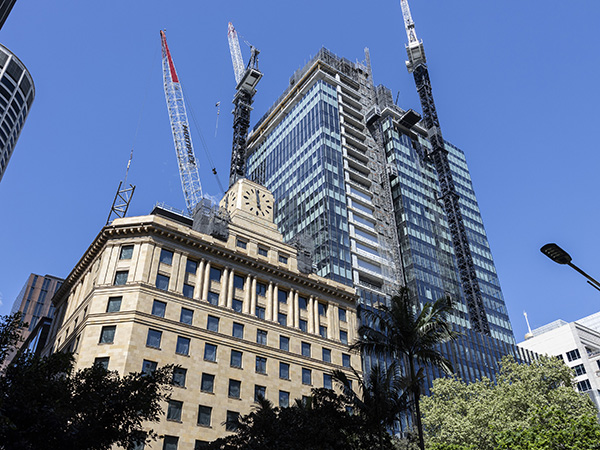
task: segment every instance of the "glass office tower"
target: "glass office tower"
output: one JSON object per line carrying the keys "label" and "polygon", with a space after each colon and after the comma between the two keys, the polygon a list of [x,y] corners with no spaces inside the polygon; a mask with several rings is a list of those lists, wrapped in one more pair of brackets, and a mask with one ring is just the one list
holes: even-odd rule
{"label": "glass office tower", "polygon": [[[465,380],[474,380],[486,376],[494,378],[498,358],[506,354],[519,356],[463,152],[447,142],[449,158],[490,326],[490,335],[485,335],[472,330],[467,306],[461,288],[454,250],[440,196],[437,176],[434,166],[427,157],[429,145],[418,114],[411,110],[405,111],[394,104],[390,90],[382,86],[374,86],[370,67],[338,57],[324,48],[309,63],[293,75],[288,88],[255,127],[249,138],[248,177],[272,190],[276,200],[276,221],[287,241],[304,234],[313,240],[313,264],[317,273],[356,286],[364,306],[387,301],[400,286],[408,286],[424,303],[448,294],[454,299],[455,307],[450,319],[463,336],[457,341],[443,345],[443,351],[452,362],[457,374]],[[430,381],[441,374],[428,367],[427,376]]]}

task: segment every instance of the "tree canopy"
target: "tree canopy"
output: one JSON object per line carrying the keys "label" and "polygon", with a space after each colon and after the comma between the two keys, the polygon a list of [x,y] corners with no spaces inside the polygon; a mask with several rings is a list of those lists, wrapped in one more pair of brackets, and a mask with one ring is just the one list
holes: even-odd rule
{"label": "tree canopy", "polygon": [[555,358],[543,357],[529,365],[516,363],[512,357],[504,357],[495,383],[487,379],[468,384],[456,378],[439,379],[434,381],[431,396],[423,399],[423,422],[428,445],[435,450],[513,450],[596,449],[600,449],[600,427],[596,415],[597,411],[588,396],[576,392],[573,387],[573,373],[563,362]]}

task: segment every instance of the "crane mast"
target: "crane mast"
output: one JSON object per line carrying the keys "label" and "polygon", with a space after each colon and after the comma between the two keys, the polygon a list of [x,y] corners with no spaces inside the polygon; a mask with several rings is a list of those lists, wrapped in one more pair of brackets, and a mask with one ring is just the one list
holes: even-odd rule
{"label": "crane mast", "polygon": [[245,69],[244,68],[237,33],[231,22],[228,25],[228,38],[236,82],[236,94],[233,101],[234,106],[233,137],[232,152],[230,172],[229,186],[231,186],[239,179],[245,177],[247,139],[250,122],[250,113],[252,109],[253,98],[256,92],[256,86],[263,75],[258,69],[258,58],[259,50],[251,45],[251,57]]}
{"label": "crane mast", "polygon": [[432,147],[428,157],[432,160],[438,175],[442,201],[445,210],[459,270],[461,283],[466,300],[472,325],[474,329],[489,335],[490,331],[480,288],[459,202],[459,196],[456,190],[448,158],[448,152],[445,148],[434,100],[422,41],[418,40],[407,0],[401,0],[401,5],[408,42],[406,46],[408,57],[406,64],[409,72],[413,74],[423,113],[423,120],[428,133],[428,139]]}
{"label": "crane mast", "polygon": [[190,134],[190,130],[182,88],[167,44],[165,32],[161,30],[163,78],[165,95],[171,126],[178,164],[182,187],[188,212],[193,213],[194,208],[203,197],[196,159]]}

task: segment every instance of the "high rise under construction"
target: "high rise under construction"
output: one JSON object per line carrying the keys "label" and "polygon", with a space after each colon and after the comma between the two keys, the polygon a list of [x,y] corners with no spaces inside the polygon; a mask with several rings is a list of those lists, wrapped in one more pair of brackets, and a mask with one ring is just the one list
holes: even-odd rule
{"label": "high rise under construction", "polygon": [[[271,190],[276,200],[275,220],[286,240],[299,242],[311,251],[315,273],[356,287],[365,306],[387,301],[400,286],[406,285],[416,293],[421,302],[432,301],[448,293],[455,300],[455,307],[450,319],[462,336],[456,342],[443,344],[443,351],[451,361],[457,374],[466,380],[494,377],[498,359],[503,355],[516,353],[515,341],[464,155],[460,149],[441,138],[424,58],[410,57],[415,51],[409,40],[409,69],[415,75],[423,109],[423,115],[396,106],[389,88],[374,85],[368,50],[363,63],[354,63],[323,49],[290,78],[290,85],[254,128],[248,141],[248,177]],[[428,368],[428,380],[437,377],[436,369]],[[422,42],[414,40],[422,53]],[[403,12],[410,14],[403,0]]]}

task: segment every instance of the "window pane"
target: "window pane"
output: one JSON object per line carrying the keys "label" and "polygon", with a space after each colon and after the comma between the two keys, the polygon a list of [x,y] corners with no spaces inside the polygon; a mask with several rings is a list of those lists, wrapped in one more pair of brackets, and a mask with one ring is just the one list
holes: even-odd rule
{"label": "window pane", "polygon": [[208,361],[216,361],[217,350],[217,346],[212,344],[206,343],[205,346],[205,350],[204,359]]}
{"label": "window pane", "polygon": [[266,296],[267,289],[267,285],[263,283],[257,282],[256,287],[256,292],[258,296]]}
{"label": "window pane", "polygon": [[207,319],[207,329],[214,332],[218,332],[219,326],[219,318],[214,316],[209,315]]}
{"label": "window pane", "polygon": [[193,298],[194,291],[194,287],[193,286],[188,284],[184,284],[183,286],[183,290],[182,292],[185,297],[189,298]]}
{"label": "window pane", "polygon": [[152,315],[160,317],[164,317],[165,315],[166,307],[166,303],[161,301],[155,300],[153,301],[152,314]]}
{"label": "window pane", "polygon": [[159,289],[164,290],[168,290],[169,284],[169,277],[161,274],[157,274],[156,282],[155,286]]}
{"label": "window pane", "polygon": [[211,424],[211,420],[212,408],[207,406],[200,405],[199,407],[198,420],[198,425],[203,426],[209,427]]}
{"label": "window pane", "polygon": [[180,421],[181,421],[181,414],[182,410],[183,402],[174,400],[169,400],[168,405],[167,416],[167,420]]}
{"label": "window pane", "polygon": [[205,392],[212,393],[214,388],[214,380],[215,376],[211,374],[204,373],[202,374],[201,385],[201,391]]}
{"label": "window pane", "polygon": [[173,252],[163,249],[161,251],[160,258],[160,262],[165,264],[170,265],[172,264],[173,254]]}
{"label": "window pane", "polygon": [[285,408],[289,407],[289,392],[283,391],[279,391],[279,407],[284,408]]}
{"label": "window pane", "polygon": [[101,330],[100,341],[98,341],[102,344],[112,344],[114,341],[114,337],[116,329],[116,326],[103,326]]}
{"label": "window pane", "polygon": [[288,293],[288,292],[282,290],[278,290],[278,301],[281,303],[287,303]]}
{"label": "window pane", "polygon": [[303,342],[301,343],[301,347],[302,355],[305,356],[310,357],[311,355],[311,347],[309,343]]}
{"label": "window pane", "polygon": [[257,373],[266,374],[266,368],[267,360],[266,358],[257,356],[256,359],[256,368],[255,368]]}
{"label": "window pane", "polygon": [[241,314],[243,307],[243,303],[242,301],[237,299],[233,299],[232,302],[232,309],[237,312],[240,312]]}
{"label": "window pane", "polygon": [[281,325],[286,326],[287,324],[287,315],[283,313],[279,312],[281,313],[278,313],[278,323]]}
{"label": "window pane", "polygon": [[242,240],[238,239],[236,242],[236,246],[242,248],[242,249],[246,249],[247,247],[247,242],[246,242]]}
{"label": "window pane", "polygon": [[345,322],[347,321],[346,316],[346,310],[341,308],[339,308],[339,319],[341,322]]}
{"label": "window pane", "polygon": [[146,374],[150,374],[156,370],[157,366],[157,362],[147,360],[143,360],[142,371],[142,373]]}
{"label": "window pane", "polygon": [[302,319],[299,319],[299,327],[301,331],[306,332],[307,332],[307,321]]}
{"label": "window pane", "polygon": [[177,450],[178,446],[178,439],[180,438],[173,436],[164,436],[163,449],[164,450]]}
{"label": "window pane", "polygon": [[280,346],[279,344],[280,349],[285,351],[289,351],[289,344],[290,340],[289,337],[284,336],[280,336]]}
{"label": "window pane", "polygon": [[345,331],[341,330],[340,333],[340,341],[345,344],[348,344],[348,333]]}
{"label": "window pane", "polygon": [[326,338],[327,338],[327,327],[320,325],[319,328],[319,333],[321,337]]}
{"label": "window pane", "polygon": [[310,369],[302,368],[302,383],[306,385],[311,385],[312,383],[311,371]]}
{"label": "window pane", "polygon": [[121,247],[119,259],[123,260],[132,258],[132,255],[134,246],[132,245],[126,245]]}
{"label": "window pane", "polygon": [[236,322],[233,323],[232,336],[238,338],[243,339],[244,329],[244,325],[239,323],[234,323]]}
{"label": "window pane", "polygon": [[326,316],[327,311],[327,307],[324,303],[320,303],[319,301],[318,305],[318,309],[319,315],[324,316]]}
{"label": "window pane", "polygon": [[241,276],[236,274],[235,276],[234,274],[234,288],[239,289],[244,289],[244,278]]}
{"label": "window pane", "polygon": [[264,248],[260,247],[258,249],[258,254],[261,256],[268,256],[268,250]]}
{"label": "window pane", "polygon": [[299,295],[298,300],[299,309],[306,310],[307,308],[307,302],[308,304],[307,298],[300,296]]}
{"label": "window pane", "polygon": [[188,355],[189,354],[190,346],[190,339],[185,337],[178,336],[177,340],[176,349],[176,353],[184,355]]}
{"label": "window pane", "polygon": [[322,358],[324,362],[331,362],[331,350],[326,348],[323,348],[322,350],[322,354],[323,358]]}
{"label": "window pane", "polygon": [[220,282],[221,278],[222,271],[220,269],[213,267],[211,267],[210,272],[210,277],[209,275],[210,280],[218,282]]}
{"label": "window pane", "polygon": [[284,264],[287,264],[288,260],[289,259],[285,256],[281,255],[280,254],[278,258],[279,262],[280,262]]}
{"label": "window pane", "polygon": [[189,324],[191,325],[193,321],[193,310],[187,309],[188,308],[183,308],[181,309],[180,322],[182,323]]}
{"label": "window pane", "polygon": [[196,261],[190,260],[188,259],[186,263],[186,271],[187,273],[196,274],[197,270],[198,263]]}
{"label": "window pane", "polygon": [[351,360],[350,355],[346,354],[342,354],[342,362],[344,367],[350,367],[350,362]]}
{"label": "window pane", "polygon": [[218,305],[219,298],[219,294],[211,291],[208,292],[207,301],[211,304],[216,306],[217,305]]}
{"label": "window pane", "polygon": [[241,390],[241,382],[237,380],[234,380],[230,379],[229,382],[228,396],[232,398],[240,398]]}
{"label": "window pane", "polygon": [[289,379],[289,364],[280,362],[279,374],[279,378],[284,379]]}
{"label": "window pane", "polygon": [[238,427],[239,414],[240,413],[231,411],[227,411],[226,418],[226,423],[225,427],[227,431],[236,431]]}
{"label": "window pane", "polygon": [[255,385],[254,397],[254,401],[258,401],[260,397],[265,398],[266,398],[266,388],[265,386]]}
{"label": "window pane", "polygon": [[128,275],[128,271],[117,271],[115,275],[114,285],[125,285],[127,282]]}
{"label": "window pane", "polygon": [[110,297],[108,300],[107,309],[106,313],[107,312],[116,312],[120,311],[121,303],[122,301],[122,297]]}
{"label": "window pane", "polygon": [[185,387],[185,383],[187,371],[185,368],[177,367],[176,366],[173,370],[173,380],[172,378],[173,385],[180,387]]}
{"label": "window pane", "polygon": [[327,373],[323,374],[323,387],[327,389],[332,389],[332,378],[330,374],[325,374]]}
{"label": "window pane", "polygon": [[260,330],[257,330],[257,342],[258,344],[267,345],[267,331],[258,329]]}
{"label": "window pane", "polygon": [[94,361],[94,365],[97,365],[102,367],[106,370],[108,370],[109,361],[109,357],[96,357]]}
{"label": "window pane", "polygon": [[158,348],[160,348],[161,339],[162,335],[162,331],[150,329],[149,328],[148,332],[146,345],[149,347]]}
{"label": "window pane", "polygon": [[265,319],[265,309],[264,307],[256,306],[255,313],[256,317],[260,319]]}
{"label": "window pane", "polygon": [[231,359],[230,363],[231,367],[240,368],[242,367],[242,352],[236,350],[232,350],[231,353]]}

